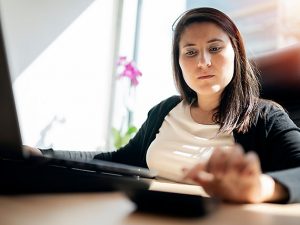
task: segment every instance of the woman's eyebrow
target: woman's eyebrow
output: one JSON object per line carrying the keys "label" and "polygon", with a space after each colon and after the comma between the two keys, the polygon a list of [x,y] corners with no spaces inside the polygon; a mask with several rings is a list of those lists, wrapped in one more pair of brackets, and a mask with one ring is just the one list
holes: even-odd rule
{"label": "woman's eyebrow", "polygon": [[[209,40],[208,39],[207,43],[219,42],[223,42],[224,44],[224,40],[223,40],[219,38],[214,38]],[[188,47],[194,46],[197,44],[191,43],[187,43],[183,45],[183,48]]]}
{"label": "woman's eyebrow", "polygon": [[183,45],[183,48],[193,46],[197,45],[192,43],[191,43],[187,43]]}
{"label": "woman's eyebrow", "polygon": [[208,41],[207,42],[207,43],[218,42],[225,42],[221,39],[217,38],[214,38]]}

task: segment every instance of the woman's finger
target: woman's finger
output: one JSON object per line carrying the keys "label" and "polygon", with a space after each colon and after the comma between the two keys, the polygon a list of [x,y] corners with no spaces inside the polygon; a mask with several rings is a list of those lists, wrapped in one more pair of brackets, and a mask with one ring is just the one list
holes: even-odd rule
{"label": "woman's finger", "polygon": [[207,186],[210,186],[211,184],[215,179],[214,175],[213,175],[210,173],[204,172],[206,171],[200,171],[202,172],[198,172],[194,177],[191,177],[191,181],[192,180],[196,183],[201,186],[206,190],[207,190]]}
{"label": "woman's finger", "polygon": [[244,159],[245,156],[243,150],[240,146],[237,145],[232,151],[232,153],[228,160],[227,165],[226,171],[229,173],[233,173],[232,172],[239,174],[240,173],[243,166],[245,164]]}
{"label": "woman's finger", "polygon": [[254,174],[256,174],[261,173],[260,162],[258,157],[256,153],[252,152],[247,152],[245,156],[245,164],[241,172],[241,175],[250,176]]}
{"label": "woman's finger", "polygon": [[190,169],[184,168],[181,170],[186,174],[183,176],[183,180],[190,179],[192,179],[199,175],[198,174],[199,172],[207,170],[206,169],[206,164],[207,163],[199,161],[201,162],[198,162],[195,166]]}
{"label": "woman's finger", "polygon": [[235,145],[234,146],[217,148],[216,150],[208,162],[207,171],[213,174],[219,179],[220,179],[226,174],[227,174],[232,158],[235,157],[235,154],[242,154],[243,151],[242,150],[239,146]]}
{"label": "woman's finger", "polygon": [[219,147],[217,147],[214,151],[209,160],[207,164],[207,172],[214,174],[216,176],[222,176],[225,166],[227,160],[228,154],[225,150]]}

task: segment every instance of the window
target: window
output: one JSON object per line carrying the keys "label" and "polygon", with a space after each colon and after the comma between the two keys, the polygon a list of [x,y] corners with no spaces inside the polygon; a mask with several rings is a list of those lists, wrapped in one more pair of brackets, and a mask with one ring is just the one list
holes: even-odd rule
{"label": "window", "polygon": [[45,148],[52,147],[56,149],[93,150],[105,148],[108,131],[108,110],[110,102],[110,91],[114,45],[114,28],[116,1],[94,0],[83,1],[79,0],[46,0],[40,1],[28,0],[24,1],[12,0],[1,0],[2,10],[11,68],[13,75],[14,88],[23,140],[24,144]]}

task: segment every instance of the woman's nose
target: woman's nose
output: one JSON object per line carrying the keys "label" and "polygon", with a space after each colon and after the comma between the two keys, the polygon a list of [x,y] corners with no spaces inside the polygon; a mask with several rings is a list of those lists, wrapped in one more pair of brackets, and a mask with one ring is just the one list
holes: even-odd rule
{"label": "woman's nose", "polygon": [[197,66],[201,68],[210,67],[211,65],[211,57],[210,55],[206,53],[201,53],[203,54],[199,54],[198,60],[198,64]]}

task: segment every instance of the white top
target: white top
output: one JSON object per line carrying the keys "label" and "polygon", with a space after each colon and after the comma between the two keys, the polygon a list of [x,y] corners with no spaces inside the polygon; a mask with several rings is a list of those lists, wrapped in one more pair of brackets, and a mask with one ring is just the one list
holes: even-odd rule
{"label": "white top", "polygon": [[221,134],[217,135],[220,125],[206,125],[195,122],[192,118],[190,112],[190,106],[183,101],[173,108],[165,118],[163,123],[155,139],[148,148],[146,160],[149,169],[153,169],[158,172],[158,176],[172,180],[182,182],[182,168],[190,168],[197,162],[200,160],[208,160],[215,146],[229,146],[234,144],[233,134]]}

